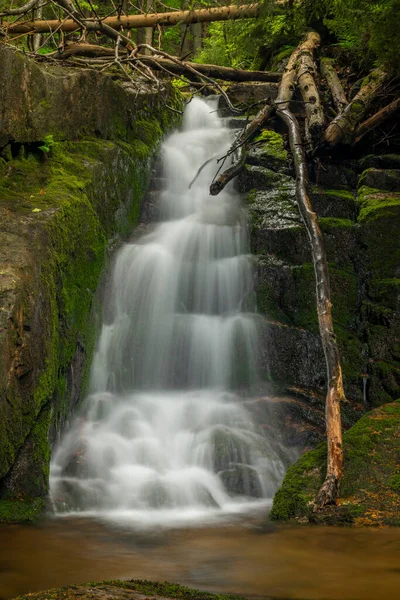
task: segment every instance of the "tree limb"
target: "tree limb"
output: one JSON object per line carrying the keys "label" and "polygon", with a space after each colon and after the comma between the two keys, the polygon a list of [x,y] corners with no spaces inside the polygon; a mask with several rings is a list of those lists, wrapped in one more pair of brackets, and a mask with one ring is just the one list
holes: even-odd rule
{"label": "tree limb", "polygon": [[321,73],[325,79],[330,90],[333,102],[335,107],[338,114],[342,113],[342,112],[348,103],[346,96],[338,76],[334,68],[332,59],[326,58],[322,58],[320,63]]}
{"label": "tree limb", "polygon": [[[308,173],[299,124],[289,108],[294,91],[293,82],[293,66],[283,76],[276,101],[277,113],[287,125],[289,133],[289,142],[294,161],[296,174],[296,197],[299,211],[307,231],[310,242],[315,273],[316,283],[317,310],[320,334],[326,362],[328,385],[326,400],[326,423],[328,450],[327,470],[326,479],[319,492],[315,501],[315,510],[319,509],[328,504],[335,504],[337,499],[343,464],[342,431],[341,427],[340,404],[345,398],[339,351],[333,328],[331,298],[326,250],[316,214],[313,210],[308,193]],[[289,66],[297,61],[296,54],[301,46],[293,52],[294,58],[289,60]]]}
{"label": "tree limb", "polygon": [[367,83],[363,85],[358,93],[354,98],[338,116],[333,120],[325,130],[324,139],[329,146],[333,147],[340,143],[352,143],[353,135],[355,129],[364,116],[376,95],[381,88],[387,76],[386,72],[380,69],[376,69],[370,73]]}
{"label": "tree limb", "polygon": [[[170,26],[178,24],[219,21],[235,19],[250,18],[255,18],[259,15],[261,6],[259,3],[239,6],[233,5],[205,9],[159,13],[148,14],[130,15],[127,16],[121,15],[106,18],[101,22],[117,30],[122,29],[128,29],[146,27],[154,27],[157,25]],[[20,23],[7,23],[3,25],[8,28],[10,33],[25,33],[33,31],[36,33],[48,32],[60,27],[61,22],[57,20],[39,20],[35,21],[27,21]],[[61,30],[70,32],[80,29],[75,19],[71,19],[62,24]],[[97,30],[101,29],[98,20],[92,20],[93,24],[97,25]]]}
{"label": "tree limb", "polygon": [[354,144],[358,143],[362,137],[374,129],[398,111],[400,110],[400,96],[391,103],[383,108],[372,116],[359,125],[355,132],[354,137]]}
{"label": "tree limb", "polygon": [[39,1],[40,0],[31,0],[22,6],[17,8],[11,8],[4,11],[0,13],[0,17],[15,15],[21,15],[26,13],[34,7]]}
{"label": "tree limb", "polygon": [[314,32],[310,32],[307,36],[304,42],[300,44],[297,56],[297,69],[296,73],[297,83],[301,91],[303,99],[305,103],[305,109],[307,117],[307,126],[311,141],[314,147],[319,143],[323,133],[324,127],[324,114],[317,87],[315,80],[317,73],[314,61],[313,54],[315,50],[320,44],[320,37],[318,33]]}

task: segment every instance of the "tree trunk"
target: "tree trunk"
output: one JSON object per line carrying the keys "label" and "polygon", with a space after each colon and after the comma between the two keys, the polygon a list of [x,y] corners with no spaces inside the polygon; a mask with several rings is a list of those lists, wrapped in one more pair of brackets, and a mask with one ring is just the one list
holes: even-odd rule
{"label": "tree trunk", "polygon": [[[238,6],[235,5],[189,11],[179,11],[141,15],[134,15],[114,17],[108,17],[102,20],[103,24],[118,30],[122,28],[129,29],[145,27],[149,27],[153,28],[157,25],[170,26],[183,23],[196,23],[218,21],[222,21],[232,19],[255,18],[259,15],[260,9],[260,3]],[[64,21],[54,20],[42,20],[11,23],[4,23],[3,27],[7,29],[9,34],[38,33],[44,33],[57,30],[72,32],[80,29],[80,26],[72,19],[68,19]],[[101,29],[97,20],[93,20],[93,25],[97,25],[99,32]]]}
{"label": "tree trunk", "polygon": [[297,57],[297,70],[296,74],[297,80],[297,84],[300,88],[305,105],[305,109],[307,117],[307,129],[313,146],[316,146],[321,140],[324,128],[324,114],[315,80],[317,73],[313,57],[314,50],[320,45],[320,37],[318,33],[314,32],[310,32],[307,36],[306,40],[300,45]]}
{"label": "tree trunk", "polygon": [[315,502],[316,509],[336,502],[342,473],[343,457],[340,405],[341,401],[345,400],[339,351],[334,333],[331,308],[329,277],[325,247],[316,214],[313,210],[308,194],[308,181],[307,168],[299,124],[289,109],[289,104],[292,98],[294,90],[294,67],[304,44],[315,44],[315,38],[312,32],[307,35],[306,42],[300,45],[293,53],[289,61],[287,69],[283,76],[276,101],[277,113],[287,125],[289,132],[289,140],[295,166],[296,176],[296,197],[300,214],[305,225],[310,242],[316,279],[317,311],[321,340],[324,351],[327,369],[328,389],[326,399],[326,423],[328,450],[327,472],[325,481],[319,492]]}
{"label": "tree trunk", "polygon": [[[152,46],[153,40],[153,27],[144,27],[138,29],[136,38],[137,44],[147,44]],[[154,0],[143,0],[140,6],[141,9],[146,15],[153,10],[154,6]],[[149,52],[145,50],[144,53],[149,55]]]}
{"label": "tree trunk", "polygon": [[201,51],[202,43],[202,23],[196,23],[191,25],[192,34],[193,40],[192,45],[193,43],[193,55],[195,56],[200,49]]}
{"label": "tree trunk", "polygon": [[391,103],[383,108],[361,124],[356,130],[354,136],[354,143],[358,143],[363,136],[371,131],[393,115],[400,110],[400,98],[398,98]]}
{"label": "tree trunk", "polygon": [[342,113],[348,102],[344,91],[338,76],[333,66],[333,61],[328,58],[323,58],[320,63],[322,76],[324,77],[330,90],[334,105],[338,114]]}
{"label": "tree trunk", "polygon": [[376,69],[370,73],[367,84],[363,85],[358,93],[355,97],[346,107],[329,125],[325,131],[324,140],[329,146],[333,147],[340,143],[351,143],[353,138],[353,134],[356,127],[360,122],[364,116],[373,100],[387,77],[386,73],[380,69]]}

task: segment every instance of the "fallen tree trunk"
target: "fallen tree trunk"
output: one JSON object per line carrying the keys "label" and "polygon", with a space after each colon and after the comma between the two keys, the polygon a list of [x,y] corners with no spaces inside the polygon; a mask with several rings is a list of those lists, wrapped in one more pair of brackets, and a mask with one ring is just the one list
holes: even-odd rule
{"label": "fallen tree trunk", "polygon": [[338,114],[342,113],[342,112],[348,103],[346,96],[338,76],[333,66],[333,61],[328,58],[322,58],[320,65],[322,75],[325,79],[330,90],[333,102],[335,107]]}
{"label": "fallen tree trunk", "polygon": [[[326,478],[315,501],[315,509],[319,509],[328,504],[335,504],[338,494],[339,486],[342,475],[343,455],[340,404],[345,398],[339,351],[334,332],[331,307],[332,308],[326,252],[322,235],[316,215],[312,208],[308,193],[308,176],[306,160],[298,121],[288,108],[293,95],[293,72],[289,69],[283,76],[276,101],[277,113],[288,127],[290,147],[293,156],[296,174],[296,197],[299,211],[307,231],[311,248],[316,280],[316,301],[320,335],[326,361],[328,385],[326,400],[326,424],[328,451],[327,469]],[[293,52],[294,58],[289,63],[293,65],[299,52],[301,45]],[[307,35],[308,40],[312,44],[312,32]]]}
{"label": "fallen tree trunk", "polygon": [[360,122],[385,81],[387,74],[380,69],[376,69],[370,73],[367,84],[363,85],[358,93],[350,103],[346,107],[329,125],[325,130],[324,139],[329,146],[333,147],[340,143],[351,144],[353,137],[354,131]]}
{"label": "fallen tree trunk", "polygon": [[362,137],[374,129],[385,121],[398,111],[400,110],[400,98],[398,98],[391,103],[383,108],[361,124],[356,130],[354,136],[354,144],[359,142]]}
{"label": "fallen tree trunk", "polygon": [[141,56],[141,61],[156,69],[164,67],[175,74],[184,74],[186,65],[196,69],[200,73],[207,75],[214,78],[228,81],[243,82],[247,81],[252,82],[279,82],[281,78],[281,73],[258,71],[249,71],[209,64],[194,63],[183,61],[181,66],[169,60],[156,57],[145,57]]}
{"label": "fallen tree trunk", "polygon": [[[101,23],[114,29],[129,29],[145,27],[154,27],[158,25],[171,26],[178,24],[186,24],[248,18],[256,18],[260,12],[260,3],[238,6],[234,5],[187,11],[177,11],[171,12],[110,17],[102,19]],[[44,33],[57,30],[57,31],[72,32],[81,28],[73,18],[65,20],[41,20],[10,23],[4,23],[2,28],[7,29],[9,34],[38,33]],[[91,20],[85,18],[85,24],[90,21],[101,31],[101,27],[97,19]]]}
{"label": "fallen tree trunk", "polygon": [[308,133],[311,139],[312,146],[316,146],[321,140],[324,128],[324,114],[317,86],[315,80],[317,73],[313,57],[314,51],[320,44],[320,37],[318,33],[314,32],[310,32],[307,36],[306,40],[300,45],[297,55],[297,70],[296,74],[297,80],[297,84],[300,88],[305,105],[305,109],[307,117],[307,125]]}
{"label": "fallen tree trunk", "polygon": [[[258,71],[249,71],[209,64],[194,63],[187,61],[183,61],[179,64],[171,60],[155,56],[141,55],[137,55],[141,62],[157,70],[167,70],[172,73],[179,75],[185,74],[187,70],[186,66],[196,69],[199,73],[207,75],[211,77],[228,81],[233,81],[242,82],[246,81],[255,82],[279,82],[281,78],[281,73]],[[99,45],[82,43],[73,43],[67,44],[58,53],[57,58],[67,58],[71,56],[78,56],[94,58],[111,57],[115,56],[115,49],[104,47]],[[121,48],[121,56],[125,50]]]}

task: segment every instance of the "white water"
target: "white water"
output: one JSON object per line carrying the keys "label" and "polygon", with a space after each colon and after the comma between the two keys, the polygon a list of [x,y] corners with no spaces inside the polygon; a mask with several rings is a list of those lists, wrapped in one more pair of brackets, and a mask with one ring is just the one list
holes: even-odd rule
{"label": "white water", "polygon": [[231,184],[217,197],[210,196],[207,189],[217,169],[216,160],[206,166],[189,191],[189,185],[201,165],[212,156],[222,156],[232,143],[232,133],[223,126],[213,103],[195,99],[186,108],[182,128],[167,139],[162,150],[166,183],[160,199],[162,222],[139,242],[125,245],[117,256],[113,273],[110,315],[103,326],[92,370],[91,393],[86,402],[84,414],[65,437],[54,458],[51,471],[51,494],[56,511],[165,523],[216,517],[243,511],[272,496],[284,474],[281,453],[258,431],[242,399],[257,377],[257,333],[254,311],[253,274],[241,199]]}

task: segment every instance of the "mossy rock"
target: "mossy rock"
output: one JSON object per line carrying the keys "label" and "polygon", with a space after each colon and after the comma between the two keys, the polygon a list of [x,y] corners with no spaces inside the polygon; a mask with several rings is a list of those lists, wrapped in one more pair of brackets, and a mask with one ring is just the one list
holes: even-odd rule
{"label": "mossy rock", "polygon": [[250,165],[266,167],[275,171],[286,173],[289,172],[288,155],[283,138],[279,133],[265,128],[254,140],[248,154],[247,163]]}
{"label": "mossy rock", "polygon": [[[166,582],[155,582],[143,580],[106,580],[106,581],[94,583],[94,582],[26,594],[28,595],[19,596],[14,600],[91,600],[95,597],[99,600],[142,600],[151,596],[151,598],[163,600],[181,599],[192,600],[244,600],[243,598],[235,595],[227,594],[215,594],[188,588],[180,585]],[[264,600],[269,600],[266,596]]]}
{"label": "mossy rock", "polygon": [[[46,156],[39,148],[40,143],[21,145],[17,154],[8,161],[1,159],[0,200],[0,227],[2,242],[0,246],[0,428],[0,497],[7,501],[7,514],[11,514],[11,502],[15,501],[16,515],[21,514],[20,502],[30,505],[47,494],[50,446],[85,393],[88,379],[88,366],[95,344],[96,326],[91,314],[95,299],[95,291],[106,260],[108,245],[129,234],[138,221],[142,201],[150,180],[152,158],[163,133],[157,113],[148,118],[147,127],[140,124],[140,135],[129,143],[122,141],[114,142],[92,138],[78,141],[54,142]],[[39,459],[29,449],[36,448],[36,428],[43,410],[50,411]]]}
{"label": "mossy rock", "polygon": [[362,158],[360,161],[360,166],[363,170],[371,168],[380,169],[400,169],[400,154],[392,154],[378,155],[372,154]]}
{"label": "mossy rock", "polygon": [[365,187],[388,191],[400,192],[400,169],[383,169],[369,168],[364,171],[361,176],[359,182],[359,187]]}
{"label": "mossy rock", "polygon": [[325,477],[327,452],[325,443],[306,453],[288,470],[282,485],[275,496],[270,519],[277,521],[313,521],[338,524],[375,525],[400,525],[400,492],[398,488],[398,481],[400,458],[400,400],[385,405],[366,414],[350,429],[343,435],[344,449],[344,458],[343,475],[337,507],[327,509],[315,516],[312,511],[312,503]]}
{"label": "mossy rock", "polygon": [[310,197],[313,209],[319,218],[331,218],[355,221],[357,215],[358,209],[357,203],[355,197],[351,191],[344,189],[345,190],[327,189],[316,186],[310,186]]}
{"label": "mossy rock", "polygon": [[398,277],[400,260],[400,246],[398,242],[398,234],[400,227],[400,192],[389,192],[362,186],[358,189],[358,200],[360,207],[358,222],[361,226],[360,231],[360,240],[365,248],[364,253],[365,259],[375,278],[385,279]]}

